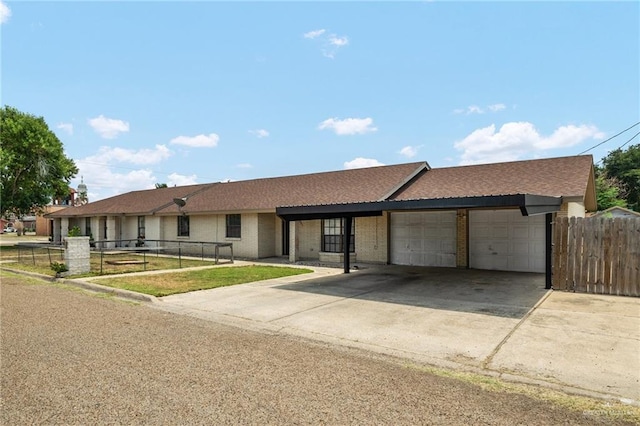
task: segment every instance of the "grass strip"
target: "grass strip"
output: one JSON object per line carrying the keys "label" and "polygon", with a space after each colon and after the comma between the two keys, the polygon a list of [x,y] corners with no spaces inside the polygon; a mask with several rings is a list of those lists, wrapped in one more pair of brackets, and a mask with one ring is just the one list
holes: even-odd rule
{"label": "grass strip", "polygon": [[251,265],[238,267],[218,267],[199,270],[113,278],[98,281],[103,285],[151,295],[158,297],[187,292],[228,286],[314,272],[309,269],[273,266]]}

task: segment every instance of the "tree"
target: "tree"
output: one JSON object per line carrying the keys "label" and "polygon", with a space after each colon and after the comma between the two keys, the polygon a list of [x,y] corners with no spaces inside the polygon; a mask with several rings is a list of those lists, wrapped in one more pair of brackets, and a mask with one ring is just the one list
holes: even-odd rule
{"label": "tree", "polygon": [[40,210],[54,198],[63,198],[69,194],[69,183],[78,171],[73,160],[65,156],[62,143],[50,129],[43,118],[22,112],[10,106],[5,106],[0,111],[0,191],[1,214],[6,215],[11,213],[20,216]]}
{"label": "tree", "polygon": [[640,211],[640,144],[632,145],[626,150],[618,149],[611,152],[603,159],[603,168],[607,178],[615,178],[623,185],[626,192],[626,200],[629,208],[636,211]]}
{"label": "tree", "polygon": [[603,169],[596,166],[595,172],[596,176],[595,178],[597,201],[597,208],[600,212],[614,206],[626,207],[627,205],[625,198],[626,193],[623,185],[615,178],[607,177]]}
{"label": "tree", "polygon": [[168,187],[166,183],[156,183],[155,186],[156,189],[165,188],[167,188]]}

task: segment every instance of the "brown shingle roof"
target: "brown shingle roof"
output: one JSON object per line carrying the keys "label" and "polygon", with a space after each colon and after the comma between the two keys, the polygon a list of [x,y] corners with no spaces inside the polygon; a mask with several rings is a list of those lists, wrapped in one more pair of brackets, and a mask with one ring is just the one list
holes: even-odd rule
{"label": "brown shingle roof", "polygon": [[75,207],[70,207],[60,211],[51,213],[46,217],[79,217],[105,215],[143,215],[148,214],[159,208],[163,207],[167,204],[173,204],[173,198],[181,198],[203,189],[212,184],[195,185],[163,188],[147,190],[134,191]]}
{"label": "brown shingle roof", "polygon": [[382,199],[416,173],[428,167],[425,162],[412,163],[282,177],[258,179],[225,183],[218,183],[135,191],[50,214],[49,217],[57,217],[110,215],[174,214],[178,212],[178,207],[172,202],[173,198],[189,197],[182,212],[190,213],[228,212],[254,210],[273,210],[278,206],[347,203],[375,201]]}
{"label": "brown shingle roof", "polygon": [[[188,197],[183,213],[200,213],[256,211],[273,210],[277,207],[356,203],[363,203],[384,200],[410,200],[516,194],[527,194],[584,198],[588,210],[595,209],[595,194],[591,177],[593,161],[591,155],[432,169],[424,162],[411,163],[396,165],[223,183],[216,183],[136,191],[76,207],[71,207],[48,215],[48,217],[80,217],[106,215],[176,214],[180,211],[173,202],[174,198]],[[389,198],[391,194],[410,178],[418,176]]]}
{"label": "brown shingle roof", "polygon": [[591,155],[564,157],[456,167],[435,168],[423,174],[414,182],[392,198],[394,200],[406,200],[516,194],[528,194],[571,197],[586,197],[593,163]]}
{"label": "brown shingle roof", "polygon": [[[425,162],[412,163],[319,173],[213,184],[210,188],[188,199],[183,211],[187,213],[226,212],[249,210],[272,210],[279,206],[291,206],[367,202],[383,199],[400,184],[419,171],[428,167]],[[169,205],[157,213],[174,213],[178,211],[176,205]]]}

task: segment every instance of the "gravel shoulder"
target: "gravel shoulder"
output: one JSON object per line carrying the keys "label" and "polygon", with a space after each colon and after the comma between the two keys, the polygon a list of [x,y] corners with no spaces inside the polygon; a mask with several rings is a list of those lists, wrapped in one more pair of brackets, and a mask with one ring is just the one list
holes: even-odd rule
{"label": "gravel shoulder", "polygon": [[1,423],[6,425],[29,424],[422,424],[528,424],[626,424],[620,418],[603,419],[590,412],[570,410],[523,395],[485,390],[473,384],[408,367],[393,359],[289,336],[244,330],[65,288],[4,275],[0,287]]}

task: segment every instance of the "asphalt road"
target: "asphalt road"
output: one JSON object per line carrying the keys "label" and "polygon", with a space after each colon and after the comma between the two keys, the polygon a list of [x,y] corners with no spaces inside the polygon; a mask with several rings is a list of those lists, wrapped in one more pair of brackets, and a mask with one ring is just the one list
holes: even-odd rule
{"label": "asphalt road", "polygon": [[[398,361],[354,350],[303,340],[289,336],[242,330],[202,320],[108,299],[48,284],[27,284],[21,279],[3,277],[0,287],[1,389],[0,423],[4,425],[48,424],[82,425],[91,424],[438,424],[489,424],[506,425],[527,424],[604,424],[602,420],[579,411],[572,411],[520,395],[486,391],[472,384],[438,376],[404,366]],[[609,418],[606,424],[616,424]]]}

